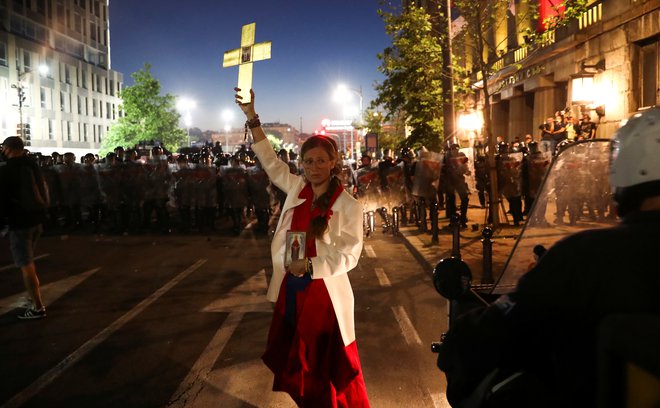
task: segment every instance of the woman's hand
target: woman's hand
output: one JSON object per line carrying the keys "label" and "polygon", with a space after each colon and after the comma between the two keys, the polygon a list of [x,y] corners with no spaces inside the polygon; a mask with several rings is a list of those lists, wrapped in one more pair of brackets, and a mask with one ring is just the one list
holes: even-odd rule
{"label": "woman's hand", "polygon": [[303,260],[296,260],[291,262],[286,268],[287,271],[296,277],[300,277],[304,276],[307,271],[307,263],[306,259],[301,259]]}
{"label": "woman's hand", "polygon": [[242,102],[242,96],[238,93],[242,90],[239,88],[233,88],[237,92],[235,95],[235,101],[239,106],[246,116],[248,120],[253,119],[256,115],[254,105],[255,97],[254,92],[251,88],[250,92],[251,102],[245,103]]}

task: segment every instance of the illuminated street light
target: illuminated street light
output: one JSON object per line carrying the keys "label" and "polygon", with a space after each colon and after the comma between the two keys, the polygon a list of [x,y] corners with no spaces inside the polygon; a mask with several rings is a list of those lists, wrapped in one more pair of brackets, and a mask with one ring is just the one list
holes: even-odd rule
{"label": "illuminated street light", "polygon": [[[343,119],[346,119],[349,115],[353,117],[358,116],[358,123],[362,123],[363,99],[362,88],[356,89],[350,88],[344,84],[339,84],[336,88],[333,95],[333,100],[342,106],[343,115]],[[353,93],[359,97],[359,110],[356,115],[354,111],[350,111],[350,107],[346,106],[350,103]],[[355,160],[357,156],[354,147],[353,133],[351,130],[350,145],[352,158]]]}
{"label": "illuminated street light", "polygon": [[481,112],[472,110],[461,113],[458,118],[458,128],[467,134],[471,144],[484,126],[483,116]]}
{"label": "illuminated street light", "polygon": [[[17,106],[19,111],[19,125],[18,134],[29,146],[29,134],[26,133],[26,126],[23,121],[23,107],[25,107],[24,103],[26,99],[25,92],[25,88],[28,86],[23,81],[26,77],[26,76],[32,72],[32,70],[28,69],[19,72],[17,65],[18,79],[17,84],[12,84],[11,87],[17,90],[18,102]],[[49,72],[48,66],[44,65],[40,65],[38,68],[39,72],[45,75]]]}
{"label": "illuminated street light", "polygon": [[187,131],[188,142],[188,146],[191,146],[190,132],[190,128],[192,124],[192,120],[191,111],[196,108],[196,101],[186,98],[180,98],[177,102],[177,109],[182,112],[184,123],[186,127]]}
{"label": "illuminated street light", "polygon": [[222,118],[225,124],[224,126],[225,132],[225,152],[229,154],[229,144],[228,142],[229,138],[228,134],[231,129],[231,122],[234,118],[234,114],[233,110],[229,109],[225,109],[222,113]]}

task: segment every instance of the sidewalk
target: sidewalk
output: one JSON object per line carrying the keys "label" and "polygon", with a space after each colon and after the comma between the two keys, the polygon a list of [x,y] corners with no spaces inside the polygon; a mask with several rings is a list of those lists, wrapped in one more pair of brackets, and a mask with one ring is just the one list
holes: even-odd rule
{"label": "sidewalk", "polygon": [[[429,225],[429,231],[421,233],[416,225],[400,225],[401,236],[410,250],[428,273],[432,273],[433,269],[441,259],[451,256],[452,244],[452,231],[448,226],[449,222],[448,218],[440,218],[439,223],[440,230],[438,236],[439,244],[433,244]],[[473,276],[472,281],[476,286],[481,283],[483,271],[483,255],[482,232],[484,225],[486,210],[472,205],[468,210],[468,228],[460,231],[460,255],[464,262],[470,267]],[[493,264],[492,269],[493,275],[496,279],[506,262],[520,232],[522,228],[504,224],[495,230],[492,239]],[[477,231],[472,230],[474,224],[478,224]],[[443,210],[440,216],[444,216]]]}

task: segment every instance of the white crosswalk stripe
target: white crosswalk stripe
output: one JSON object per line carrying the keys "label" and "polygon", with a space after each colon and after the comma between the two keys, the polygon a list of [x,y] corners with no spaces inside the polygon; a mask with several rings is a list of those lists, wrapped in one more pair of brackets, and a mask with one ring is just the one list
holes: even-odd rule
{"label": "white crosswalk stripe", "polygon": [[374,268],[374,271],[376,275],[381,286],[389,287],[391,284],[388,277],[385,273],[384,269],[382,268]]}

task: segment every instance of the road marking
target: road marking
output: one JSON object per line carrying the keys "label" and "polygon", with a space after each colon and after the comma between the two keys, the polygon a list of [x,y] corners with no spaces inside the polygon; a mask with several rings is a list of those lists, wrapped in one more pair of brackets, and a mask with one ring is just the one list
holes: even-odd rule
{"label": "road marking", "polygon": [[157,300],[170,290],[177,284],[208,261],[205,259],[200,259],[196,263],[189,267],[145,299],[132,309],[111,324],[85,343],[79,348],[65,358],[54,367],[42,375],[34,382],[13,397],[0,407],[1,408],[9,408],[20,407],[52,382],[70,367],[79,361],[101,343],[107,339],[124,325],[134,318]]}
{"label": "road marking", "polygon": [[206,312],[229,312],[228,316],[172,396],[168,404],[168,408],[206,406],[203,402],[207,400],[209,377],[216,362],[245,314],[249,312],[266,311],[272,311],[272,307],[265,297],[267,287],[265,271],[262,269],[226,295],[214,301],[201,311]]}
{"label": "road marking", "polygon": [[383,269],[384,268],[374,268],[374,271],[376,275],[381,286],[391,286],[391,284],[388,278]]}
{"label": "road marking", "polygon": [[[14,269],[14,268],[19,269],[13,264],[9,264],[11,265],[7,265],[0,267],[0,272],[7,270]],[[51,255],[47,253],[45,254],[39,255],[34,257],[33,260],[35,261],[49,256]]]}
{"label": "road marking", "polygon": [[399,325],[403,335],[408,345],[417,344],[421,346],[422,342],[403,306],[392,306],[392,310]]}
{"label": "road marking", "polygon": [[[40,288],[44,302],[47,306],[54,303],[65,294],[87,279],[102,268],[98,267],[79,274],[45,285]],[[0,300],[0,315],[1,315],[19,307],[23,307],[26,299],[25,291]]]}
{"label": "road marking", "polygon": [[364,248],[366,253],[369,258],[376,258],[376,254],[372,246],[370,245],[365,245]]}

